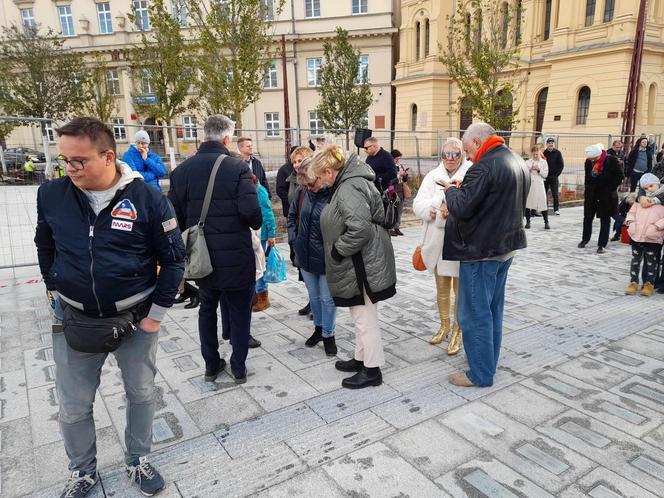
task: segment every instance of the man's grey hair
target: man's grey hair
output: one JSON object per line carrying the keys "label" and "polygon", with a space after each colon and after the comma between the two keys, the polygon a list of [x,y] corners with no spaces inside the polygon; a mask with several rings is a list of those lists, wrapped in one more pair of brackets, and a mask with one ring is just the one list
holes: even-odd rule
{"label": "man's grey hair", "polygon": [[226,116],[222,115],[212,115],[207,118],[204,125],[204,141],[222,141],[227,137],[232,137],[235,130],[235,122]]}
{"label": "man's grey hair", "polygon": [[478,122],[470,125],[466,130],[463,136],[463,141],[468,142],[474,139],[478,139],[480,143],[484,143],[491,135],[495,135],[496,133],[495,129],[490,125],[486,123],[482,122]]}
{"label": "man's grey hair", "polygon": [[377,138],[375,137],[367,137],[369,138],[365,139],[364,143],[365,147],[367,144],[378,144],[379,142]]}

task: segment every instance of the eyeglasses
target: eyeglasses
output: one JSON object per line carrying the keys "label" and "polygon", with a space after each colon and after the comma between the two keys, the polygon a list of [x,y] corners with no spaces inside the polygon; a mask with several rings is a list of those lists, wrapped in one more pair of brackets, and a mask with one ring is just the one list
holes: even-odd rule
{"label": "eyeglasses", "polygon": [[[69,164],[75,171],[79,171],[84,169],[86,163],[90,161],[90,159],[72,160],[67,160],[64,156],[60,155],[56,158],[56,162],[60,167],[64,168]],[[107,151],[99,152],[100,156],[106,153]]]}
{"label": "eyeglasses", "polygon": [[445,151],[442,153],[442,157],[445,159],[452,160],[457,159],[461,156],[461,152],[453,152]]}

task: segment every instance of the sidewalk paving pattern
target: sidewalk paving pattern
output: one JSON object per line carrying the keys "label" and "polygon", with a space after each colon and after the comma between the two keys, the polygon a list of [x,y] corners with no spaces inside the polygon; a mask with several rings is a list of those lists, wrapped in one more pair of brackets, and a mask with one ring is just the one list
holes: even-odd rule
{"label": "sidewalk paving pattern", "polygon": [[[387,362],[382,386],[357,392],[340,389],[342,377],[320,348],[303,347],[313,323],[295,313],[306,301],[306,291],[291,268],[288,282],[270,286],[271,309],[254,315],[252,332],[264,346],[249,353],[247,383],[238,387],[226,373],[214,383],[203,382],[196,311],[173,307],[163,325],[158,348],[157,402],[152,460],[168,481],[163,497],[499,497],[664,497],[664,332],[662,295],[647,298],[623,296],[628,279],[629,247],[611,242],[606,254],[597,255],[592,247],[577,249],[582,211],[572,207],[551,218],[552,230],[545,233],[538,217],[528,233],[529,248],[518,253],[508,279],[503,349],[495,385],[487,389],[459,388],[447,384],[446,375],[465,366],[464,353],[448,358],[443,347],[426,343],[438,327],[433,277],[413,270],[409,258],[420,237],[419,227],[404,229],[406,237],[393,238],[398,270],[398,295],[379,306]],[[45,306],[43,283],[29,283],[37,268],[24,269],[15,282],[0,277],[0,326],[0,496],[57,497],[66,478],[67,462],[58,429],[49,315]],[[116,362],[108,358],[94,408],[102,483],[91,496],[124,497],[142,496],[129,484],[122,467],[125,397]],[[355,348],[352,324],[347,310],[340,310],[337,331],[340,358],[348,358]]]}

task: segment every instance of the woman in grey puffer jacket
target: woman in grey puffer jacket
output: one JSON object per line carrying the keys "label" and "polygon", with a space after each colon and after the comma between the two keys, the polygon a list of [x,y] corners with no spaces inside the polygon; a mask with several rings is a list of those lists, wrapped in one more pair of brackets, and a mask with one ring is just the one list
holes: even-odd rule
{"label": "woman in grey puffer jacket", "polygon": [[382,381],[380,367],[385,363],[379,324],[377,303],[395,295],[396,275],[394,254],[388,231],[382,225],[385,215],[381,196],[374,185],[375,173],[353,153],[346,160],[336,144],[325,148],[312,158],[310,166],[322,187],[330,187],[330,201],[321,214],[321,229],[324,241],[326,276],[330,291],[337,307],[348,307],[355,324],[356,344],[354,358],[348,361],[338,361],[334,366],[341,371],[358,373],[343,380],[342,387],[359,388],[381,385]]}

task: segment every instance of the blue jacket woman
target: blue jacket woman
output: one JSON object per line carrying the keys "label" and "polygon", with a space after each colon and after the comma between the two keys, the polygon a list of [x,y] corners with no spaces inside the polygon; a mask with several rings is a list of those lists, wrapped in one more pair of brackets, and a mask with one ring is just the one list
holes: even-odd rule
{"label": "blue jacket woman", "polygon": [[[329,189],[317,191],[315,179],[312,188],[298,187],[289,210],[288,221],[289,240],[293,243],[296,263],[300,270],[308,292],[315,328],[313,335],[306,340],[305,345],[312,348],[322,339],[326,355],[333,356],[337,354],[337,349],[334,336],[336,321],[336,307],[328,286],[325,274],[325,253],[320,221],[321,214],[329,199]],[[308,170],[308,165],[303,161],[300,172]]]}
{"label": "blue jacket woman", "polygon": [[[257,177],[254,175],[253,179],[256,184],[258,197],[258,201],[262,215],[261,238],[261,244],[264,251],[266,251],[268,246],[273,247],[275,243],[276,231],[276,222],[267,189],[257,181]],[[262,276],[256,282],[256,302],[251,309],[255,312],[262,311],[271,306],[268,294],[268,285]]]}
{"label": "blue jacket woman", "polygon": [[143,176],[144,180],[147,184],[160,191],[159,178],[166,176],[167,171],[163,162],[159,156],[152,151],[148,151],[147,158],[143,159],[142,155],[135,145],[131,145],[129,149],[122,155],[122,161],[128,164],[132,170],[139,172]]}

